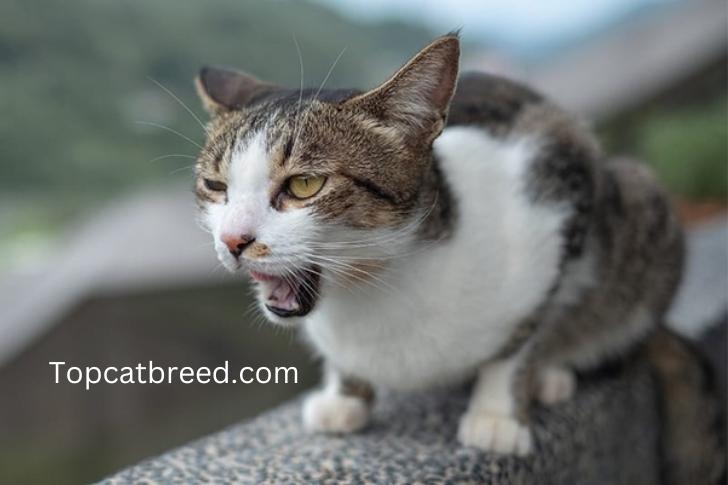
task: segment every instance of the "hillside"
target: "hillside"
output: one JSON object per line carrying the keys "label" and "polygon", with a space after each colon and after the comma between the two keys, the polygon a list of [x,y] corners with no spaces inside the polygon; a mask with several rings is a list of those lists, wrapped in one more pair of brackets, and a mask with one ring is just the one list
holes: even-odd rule
{"label": "hillside", "polygon": [[318,85],[342,50],[346,50],[329,78],[328,86],[356,85],[365,87],[383,79],[388,72],[434,36],[426,30],[400,24],[359,25],[308,1],[284,1],[218,0],[211,2],[168,0],[143,1],[79,0],[68,2],[37,0],[31,5],[20,0],[0,1],[0,144],[2,151],[0,179],[0,236],[20,224],[19,219],[32,220],[34,225],[51,224],[132,186],[166,184],[184,180],[197,147],[166,129],[136,122],[161,124],[200,143],[203,131],[191,115],[150,78],[164,85],[204,119],[190,81],[204,63],[237,66],[263,78],[291,86],[300,85],[300,66],[294,36],[300,45],[307,85]]}

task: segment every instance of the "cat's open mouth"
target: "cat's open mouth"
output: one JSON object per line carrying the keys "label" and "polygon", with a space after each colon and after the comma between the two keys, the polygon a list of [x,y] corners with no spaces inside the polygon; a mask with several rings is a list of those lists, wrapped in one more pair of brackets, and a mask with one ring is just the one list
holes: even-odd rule
{"label": "cat's open mouth", "polygon": [[320,268],[312,267],[284,276],[272,275],[250,270],[251,278],[257,282],[260,286],[264,303],[269,311],[280,317],[304,316],[312,310],[318,298],[318,294],[320,278]]}

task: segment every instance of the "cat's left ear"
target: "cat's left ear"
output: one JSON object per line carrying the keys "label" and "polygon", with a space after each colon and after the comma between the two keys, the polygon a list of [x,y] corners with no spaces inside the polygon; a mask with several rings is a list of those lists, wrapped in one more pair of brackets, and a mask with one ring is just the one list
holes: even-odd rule
{"label": "cat's left ear", "polygon": [[450,34],[437,39],[423,49],[382,85],[373,90],[348,100],[344,104],[371,113],[385,124],[401,129],[409,140],[418,143],[432,141],[444,128],[451,99],[455,89],[459,66],[460,49],[458,35]]}
{"label": "cat's left ear", "polygon": [[249,103],[256,97],[276,87],[275,86],[260,80],[249,74],[239,71],[228,69],[212,67],[204,67],[195,79],[195,86],[204,106],[210,114],[216,115],[237,109]]}

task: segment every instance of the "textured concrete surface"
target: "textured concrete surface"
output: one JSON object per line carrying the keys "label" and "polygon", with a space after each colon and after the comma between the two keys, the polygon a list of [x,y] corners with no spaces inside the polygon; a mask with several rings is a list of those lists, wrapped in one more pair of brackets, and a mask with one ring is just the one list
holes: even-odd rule
{"label": "textured concrete surface", "polygon": [[646,370],[638,364],[585,379],[575,400],[552,409],[536,408],[534,422],[535,452],[526,458],[506,457],[461,447],[455,438],[458,419],[466,407],[468,388],[384,396],[376,405],[372,424],[363,433],[345,438],[308,434],[301,428],[301,400],[289,403],[250,422],[236,426],[123,471],[100,482],[104,485],[213,483],[220,484],[425,484],[614,485],[649,485],[658,483],[657,425],[652,381]]}

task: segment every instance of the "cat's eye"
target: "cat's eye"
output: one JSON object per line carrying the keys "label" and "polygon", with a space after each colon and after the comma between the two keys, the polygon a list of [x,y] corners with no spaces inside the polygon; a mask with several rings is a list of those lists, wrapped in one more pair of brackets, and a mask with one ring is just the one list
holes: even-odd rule
{"label": "cat's eye", "polygon": [[204,181],[205,187],[209,190],[217,192],[224,192],[227,190],[227,186],[225,183],[209,179],[205,179]]}
{"label": "cat's eye", "polygon": [[322,175],[310,174],[305,175],[298,175],[290,178],[287,183],[287,191],[289,195],[298,199],[304,199],[309,198],[317,194],[321,189],[326,181],[326,177]]}

